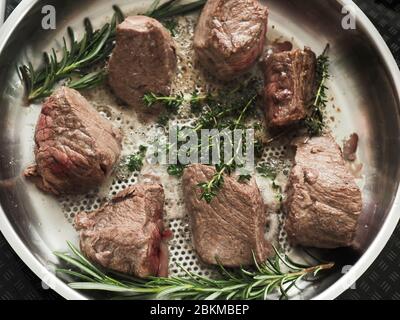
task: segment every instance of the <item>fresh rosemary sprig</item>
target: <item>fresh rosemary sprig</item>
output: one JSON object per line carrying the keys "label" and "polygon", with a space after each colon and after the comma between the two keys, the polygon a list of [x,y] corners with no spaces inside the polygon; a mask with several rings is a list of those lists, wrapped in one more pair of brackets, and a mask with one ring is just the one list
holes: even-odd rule
{"label": "fresh rosemary sprig", "polygon": [[124,18],[123,14],[117,6],[112,6],[115,12],[110,23],[108,23],[98,30],[94,31],[91,22],[87,17],[84,21],[85,29],[84,37],[79,41],[76,40],[74,32],[69,26],[68,30],[69,44],[64,36],[63,40],[62,57],[60,60],[54,48],[49,52],[44,53],[44,65],[36,71],[31,63],[19,67],[20,76],[25,85],[27,93],[28,102],[45,97],[51,94],[55,85],[62,80],[67,80],[66,85],[81,89],[89,87],[99,83],[104,79],[104,72],[91,73],[85,76],[86,71],[97,63],[102,62],[110,55],[114,45],[116,27]]}
{"label": "fresh rosemary sprig", "polygon": [[284,299],[289,298],[292,291],[301,280],[316,281],[321,273],[333,269],[334,263],[321,263],[313,266],[298,264],[291,259],[274,248],[277,256],[263,263],[257,263],[255,258],[255,269],[240,268],[235,270],[228,270],[219,265],[220,279],[211,279],[194,274],[179,266],[185,273],[185,277],[178,277],[162,278],[152,277],[145,280],[132,278],[125,276],[119,280],[108,275],[85,258],[74,245],[68,242],[71,253],[54,253],[58,258],[69,265],[72,269],[57,269],[57,273],[67,275],[78,282],[70,282],[69,286],[73,289],[103,291],[115,294],[126,299],[151,299],[208,300],[268,300],[272,294],[277,293]]}
{"label": "fresh rosemary sprig", "polygon": [[328,88],[326,85],[326,83],[330,77],[329,70],[329,58],[327,54],[328,53],[329,45],[327,45],[323,53],[318,57],[317,62],[317,78],[319,83],[315,97],[313,102],[310,108],[310,112],[309,116],[305,120],[305,125],[308,131],[311,136],[316,136],[321,135],[325,127],[325,117],[324,113],[328,102],[327,93]]}
{"label": "fresh rosemary sprig", "polygon": [[195,1],[185,4],[179,5],[178,3],[182,0],[169,0],[160,6],[161,0],[155,0],[148,11],[145,15],[152,17],[156,19],[161,20],[170,18],[174,16],[187,14],[191,12],[196,11],[202,8],[208,0],[199,0]]}

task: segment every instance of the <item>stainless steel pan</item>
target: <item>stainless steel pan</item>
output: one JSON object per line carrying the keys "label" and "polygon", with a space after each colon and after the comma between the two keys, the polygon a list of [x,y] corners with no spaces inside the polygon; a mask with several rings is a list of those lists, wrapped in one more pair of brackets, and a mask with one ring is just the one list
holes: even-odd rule
{"label": "stainless steel pan", "polygon": [[[400,73],[395,61],[384,41],[370,21],[351,1],[337,0],[310,0],[306,1],[286,0],[268,0],[271,11],[271,24],[288,36],[294,36],[298,45],[307,45],[320,52],[328,41],[331,45],[332,71],[332,88],[335,98],[334,104],[341,109],[334,131],[339,140],[352,132],[357,132],[361,138],[359,155],[364,167],[364,211],[358,239],[359,253],[347,253],[354,264],[350,271],[345,274],[338,273],[317,286],[311,287],[300,298],[331,299],[335,298],[357,280],[373,262],[386,244],[399,220],[400,214],[398,189],[400,178]],[[23,0],[0,31],[0,228],[9,243],[25,263],[45,282],[66,299],[84,299],[92,297],[73,290],[53,275],[50,265],[57,262],[52,254],[53,250],[65,250],[65,240],[74,239],[77,235],[61,213],[58,203],[50,197],[43,195],[21,177],[22,170],[32,160],[33,130],[41,105],[32,105],[28,108],[22,106],[22,87],[15,71],[15,65],[27,57],[39,61],[41,52],[61,39],[67,25],[72,25],[78,30],[84,17],[88,16],[98,25],[110,14],[110,2],[106,0],[57,1],[53,0]],[[56,6],[58,21],[57,30],[45,30],[41,28],[41,7],[48,4]],[[357,29],[344,31],[341,24],[343,17],[342,10],[344,5],[352,5],[357,19]],[[144,8],[150,1],[121,0],[116,2],[125,10],[132,7]]]}

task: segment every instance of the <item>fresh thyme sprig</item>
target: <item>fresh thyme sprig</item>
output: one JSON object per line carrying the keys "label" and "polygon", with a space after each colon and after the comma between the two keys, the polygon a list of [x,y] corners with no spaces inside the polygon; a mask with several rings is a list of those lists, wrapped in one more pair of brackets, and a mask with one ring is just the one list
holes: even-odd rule
{"label": "fresh thyme sprig", "polygon": [[55,85],[62,80],[67,80],[66,84],[81,89],[90,87],[101,82],[104,77],[104,72],[98,72],[85,75],[87,69],[98,63],[103,61],[110,55],[114,45],[116,27],[124,18],[123,14],[117,6],[113,6],[114,12],[111,22],[104,25],[101,29],[93,31],[92,24],[88,18],[84,19],[85,33],[83,37],[80,41],[76,40],[73,29],[69,27],[68,31],[69,45],[65,37],[63,39],[62,56],[59,60],[55,48],[48,52],[44,53],[44,65],[40,69],[36,70],[31,63],[19,67],[20,75],[25,84],[28,102],[45,97],[51,94]]}
{"label": "fresh thyme sprig", "polygon": [[327,92],[328,88],[326,85],[326,83],[330,77],[329,70],[329,58],[327,54],[329,49],[329,43],[325,49],[323,53],[318,57],[317,62],[317,72],[318,86],[316,94],[313,102],[310,108],[310,112],[309,116],[305,120],[305,125],[310,135],[315,136],[321,135],[321,134],[325,128],[325,117],[324,113],[328,102]]}
{"label": "fresh thyme sprig", "polygon": [[[150,107],[155,103],[160,102],[165,104],[167,108],[171,109],[171,105],[177,109],[184,103],[188,103],[196,116],[197,114],[197,120],[191,129],[199,135],[203,129],[216,129],[220,130],[227,129],[231,130],[242,129],[248,129],[245,123],[249,116],[254,112],[256,99],[258,95],[259,83],[253,79],[245,83],[228,91],[222,91],[215,95],[208,94],[202,95],[195,91],[189,96],[184,97],[181,93],[175,96],[159,96],[153,93],[146,94],[143,99],[146,105]],[[223,159],[220,164],[216,165],[216,171],[211,180],[198,185],[202,190],[201,198],[210,203],[223,185],[224,181],[224,174],[230,174],[241,166],[236,163],[237,155],[240,150],[235,150],[233,158],[227,159]],[[176,165],[170,165],[167,170],[171,176],[181,177],[186,166],[179,163]],[[243,182],[250,180],[250,176],[248,174],[239,176],[239,180]],[[161,125],[165,125],[168,121],[168,117],[163,115]],[[213,146],[213,137],[210,137],[209,149],[211,150]],[[204,147],[201,143],[198,147],[202,153]],[[238,147],[245,148],[245,144],[238,143]],[[259,130],[259,128],[252,126],[248,128]],[[221,153],[223,148],[219,148]]]}
{"label": "fresh thyme sprig", "polygon": [[183,93],[179,93],[175,96],[166,96],[158,95],[154,93],[151,92],[146,94],[143,97],[143,101],[147,107],[151,108],[154,104],[159,103],[161,103],[165,105],[170,111],[174,111],[175,112],[181,107],[185,100]]}
{"label": "fresh thyme sprig", "polygon": [[[235,150],[234,154],[231,159],[222,159],[225,161],[223,163],[216,165],[216,171],[211,180],[207,182],[202,182],[197,185],[202,189],[201,199],[205,200],[207,203],[211,203],[218,193],[224,184],[224,174],[230,174],[240,166],[236,161],[237,155],[240,150]],[[236,119],[229,121],[225,127],[234,130],[241,128],[243,128],[246,118],[252,110],[257,97],[255,94],[246,104],[240,112]],[[206,128],[209,121],[213,122],[217,121],[216,120],[215,116],[211,116],[209,115],[204,117],[200,123],[201,128]],[[238,143],[238,147],[244,147],[245,143]],[[213,113],[212,109],[209,113]],[[216,123],[216,124],[218,128],[218,124]]]}
{"label": "fresh thyme sprig", "polygon": [[150,109],[154,104],[159,103],[163,104],[167,110],[160,114],[158,120],[158,124],[162,126],[166,126],[171,116],[172,115],[176,115],[179,109],[184,103],[188,103],[192,108],[200,108],[203,102],[204,102],[211,97],[200,95],[196,92],[192,93],[189,97],[185,97],[181,92],[173,96],[167,96],[159,95],[152,92],[143,95],[143,101],[145,105]]}
{"label": "fresh thyme sprig", "polygon": [[298,288],[297,284],[302,280],[317,281],[322,273],[333,269],[334,263],[321,263],[317,265],[304,265],[297,263],[274,248],[276,255],[274,259],[270,259],[263,263],[257,263],[254,257],[255,265],[254,269],[246,268],[241,268],[234,270],[228,270],[219,265],[220,278],[212,279],[197,275],[179,266],[185,273],[185,277],[178,277],[162,278],[152,277],[144,280],[124,276],[119,279],[112,277],[86,259],[75,246],[68,242],[71,253],[54,253],[58,258],[72,268],[57,269],[57,273],[66,275],[76,280],[68,284],[72,289],[103,291],[115,294],[126,299],[147,299],[212,300],[268,300],[272,294],[277,293],[284,299],[290,298],[293,289]]}

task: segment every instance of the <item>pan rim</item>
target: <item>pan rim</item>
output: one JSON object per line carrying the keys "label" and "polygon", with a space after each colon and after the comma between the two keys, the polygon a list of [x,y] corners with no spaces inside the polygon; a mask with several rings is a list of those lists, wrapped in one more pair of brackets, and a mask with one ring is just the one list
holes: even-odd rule
{"label": "pan rim", "polygon": [[[312,299],[317,300],[328,300],[335,299],[352,285],[355,281],[359,279],[372,264],[383,250],[393,233],[400,219],[400,198],[399,189],[397,189],[396,196],[388,214],[380,230],[371,244],[350,271],[317,296]],[[88,298],[83,294],[72,289],[64,282],[46,268],[32,253],[19,237],[9,221],[0,204],[0,230],[9,244],[25,264],[45,283],[64,298],[74,300],[83,300]],[[342,6],[349,5],[354,6],[358,20],[358,26],[363,29],[385,63],[385,68],[391,78],[391,81],[397,95],[397,104],[400,105],[400,71],[395,59],[386,43],[374,25],[358,6],[352,0],[334,0]],[[0,53],[3,49],[16,26],[21,22],[39,0],[23,0],[12,13],[0,30]]]}

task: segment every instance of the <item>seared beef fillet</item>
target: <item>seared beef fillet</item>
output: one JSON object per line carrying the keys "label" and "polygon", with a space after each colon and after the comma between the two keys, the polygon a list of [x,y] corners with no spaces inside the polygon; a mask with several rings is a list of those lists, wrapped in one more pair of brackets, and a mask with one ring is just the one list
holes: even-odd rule
{"label": "seared beef fillet", "polygon": [[157,20],[144,16],[132,16],[127,18],[117,27],[116,44],[109,62],[109,70],[108,77],[109,83],[115,94],[129,105],[140,110],[144,110],[150,112],[155,111],[154,108],[143,108],[143,96],[147,93],[152,92],[164,95],[169,95],[172,81],[175,75],[177,63],[176,59],[175,46],[170,34]]}
{"label": "seared beef fillet", "polygon": [[266,220],[266,209],[260,192],[254,180],[246,184],[241,184],[233,177],[225,177],[224,185],[210,204],[200,199],[201,191],[197,184],[210,180],[215,172],[214,168],[202,165],[193,165],[184,170],[183,187],[185,204],[190,216],[194,246],[199,256],[205,263],[212,264],[220,263],[228,267],[236,267],[254,264],[253,251],[258,262],[264,262],[271,253],[271,245],[265,240]]}
{"label": "seared beef fillet", "polygon": [[294,144],[297,149],[295,160],[295,165],[290,174],[288,190],[288,197],[284,205],[287,215],[286,230],[290,239],[293,243],[309,247],[330,248],[349,246],[354,238],[358,219],[362,209],[362,200],[361,193],[353,177],[346,168],[340,148],[330,135],[310,139],[304,138],[295,140]]}
{"label": "seared beef fillet", "polygon": [[266,38],[268,15],[268,9],[260,4],[257,0],[208,0],[202,12],[195,32],[194,41],[194,48],[198,59],[205,69],[218,78],[222,80],[229,80],[245,72],[254,65],[257,59],[262,53]]}
{"label": "seared beef fillet", "polygon": [[32,178],[42,190],[55,194],[75,194],[84,192],[100,185],[111,172],[120,155],[122,138],[120,130],[113,127],[111,123],[97,112],[82,95],[72,89],[62,87],[56,91],[44,102],[35,133],[35,151],[36,165],[26,168],[25,175]]}
{"label": "seared beef fillet", "polygon": [[168,260],[168,255],[166,251],[166,246],[163,242],[163,220],[164,192],[162,186],[156,184],[130,186],[118,194],[112,201],[101,208],[90,213],[79,213],[75,219],[76,229],[80,231],[80,245],[82,253],[90,260],[106,268],[116,271],[143,278],[156,275],[167,276]]}
{"label": "seared beef fillet", "polygon": [[264,61],[263,65],[265,82],[265,93],[264,91],[267,119],[270,127],[280,127],[294,124],[306,117],[307,113],[307,108],[314,94],[316,75],[316,56],[308,47],[303,50],[286,51],[269,55]]}

